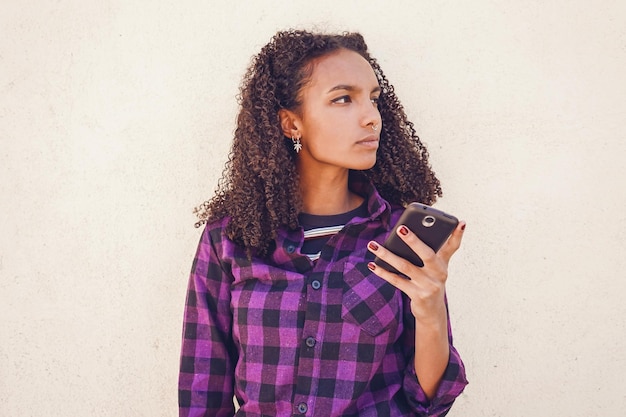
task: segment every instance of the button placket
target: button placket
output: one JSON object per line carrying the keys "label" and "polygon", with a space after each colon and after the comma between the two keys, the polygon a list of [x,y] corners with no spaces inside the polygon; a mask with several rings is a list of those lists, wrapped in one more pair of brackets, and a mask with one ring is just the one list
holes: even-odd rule
{"label": "button placket", "polygon": [[294,410],[294,414],[298,415],[315,414],[313,403],[308,402],[314,400],[318,385],[317,356],[320,354],[318,345],[323,339],[323,328],[320,330],[320,308],[324,308],[321,303],[322,292],[318,290],[321,289],[325,278],[323,271],[318,270],[319,264],[318,267],[314,266],[310,274],[305,278],[307,283],[304,295],[305,311],[304,323],[302,329],[301,350],[300,348],[298,371],[298,380],[296,388],[297,394],[293,404]]}

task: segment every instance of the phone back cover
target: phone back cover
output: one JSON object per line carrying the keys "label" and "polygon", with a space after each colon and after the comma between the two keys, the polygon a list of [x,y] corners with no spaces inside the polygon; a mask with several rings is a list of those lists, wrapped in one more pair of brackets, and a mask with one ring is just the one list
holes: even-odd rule
{"label": "phone back cover", "polygon": [[[445,242],[452,232],[458,223],[458,219],[455,217],[432,207],[418,203],[410,203],[401,216],[385,243],[385,247],[397,255],[406,259],[418,266],[422,267],[424,264],[421,258],[397,236],[395,230],[397,225],[404,224],[427,245],[437,252]],[[430,227],[424,226],[423,221],[426,216],[432,216],[435,220],[434,224]],[[376,262],[390,271],[397,272],[394,268],[380,259]]]}

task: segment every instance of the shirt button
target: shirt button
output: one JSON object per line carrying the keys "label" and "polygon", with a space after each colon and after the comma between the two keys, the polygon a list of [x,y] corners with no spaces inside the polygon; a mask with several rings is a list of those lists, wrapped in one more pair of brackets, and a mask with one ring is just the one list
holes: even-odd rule
{"label": "shirt button", "polygon": [[321,285],[321,284],[319,280],[313,280],[311,284],[312,288],[316,290],[320,289]]}
{"label": "shirt button", "polygon": [[305,341],[306,346],[308,346],[310,348],[314,347],[316,345],[316,341],[315,338],[311,337],[308,337]]}
{"label": "shirt button", "polygon": [[300,414],[305,414],[307,412],[308,408],[307,404],[305,403],[300,403],[297,407],[298,412],[302,413]]}
{"label": "shirt button", "polygon": [[289,245],[286,247],[286,251],[290,254],[294,252],[295,250],[295,246],[293,245]]}

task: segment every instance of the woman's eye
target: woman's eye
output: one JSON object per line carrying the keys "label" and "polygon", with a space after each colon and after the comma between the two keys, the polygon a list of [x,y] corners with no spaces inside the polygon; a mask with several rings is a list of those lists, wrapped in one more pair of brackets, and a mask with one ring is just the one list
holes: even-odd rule
{"label": "woman's eye", "polygon": [[371,100],[374,105],[378,105],[380,100],[380,98],[378,97],[372,97]]}
{"label": "woman's eye", "polygon": [[348,103],[352,101],[351,100],[350,96],[345,95],[347,96],[343,96],[333,99],[332,101],[333,103],[342,104]]}

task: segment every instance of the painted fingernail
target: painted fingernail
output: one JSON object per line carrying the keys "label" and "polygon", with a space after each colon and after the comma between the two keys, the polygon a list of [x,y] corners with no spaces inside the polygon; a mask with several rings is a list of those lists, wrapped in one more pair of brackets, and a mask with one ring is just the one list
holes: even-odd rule
{"label": "painted fingernail", "polygon": [[409,230],[408,229],[406,226],[403,225],[399,227],[399,233],[404,236],[408,235]]}
{"label": "painted fingernail", "polygon": [[368,245],[369,249],[373,251],[377,251],[379,248],[378,244],[376,242],[372,241],[368,243]]}
{"label": "painted fingernail", "polygon": [[466,226],[466,224],[464,224],[461,226],[461,230],[464,231]]}
{"label": "painted fingernail", "polygon": [[367,265],[370,270],[373,271],[376,269],[376,265],[372,262],[369,262],[368,265]]}

